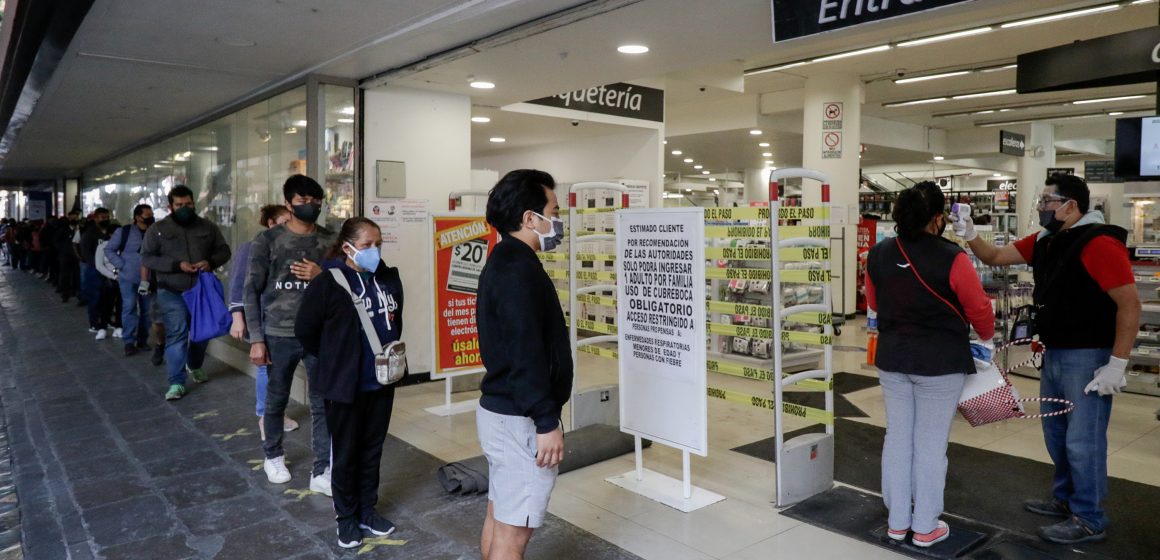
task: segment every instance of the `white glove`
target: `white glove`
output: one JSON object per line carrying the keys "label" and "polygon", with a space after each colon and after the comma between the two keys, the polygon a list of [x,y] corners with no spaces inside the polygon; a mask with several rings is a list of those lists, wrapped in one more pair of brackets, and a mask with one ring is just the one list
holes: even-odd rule
{"label": "white glove", "polygon": [[952,225],[952,229],[957,236],[967,242],[973,241],[978,235],[975,230],[971,216],[971,208],[969,204],[961,203],[956,203],[952,205],[952,211],[950,218]]}
{"label": "white glove", "polygon": [[1125,374],[1128,361],[1124,359],[1112,356],[1107,364],[1095,371],[1094,378],[1084,389],[1085,394],[1097,391],[1100,396],[1108,396],[1120,392],[1122,388],[1126,386],[1126,381]]}
{"label": "white glove", "polygon": [[979,341],[970,341],[972,355],[974,359],[988,364],[994,360],[994,355],[995,349],[992,341]]}
{"label": "white glove", "polygon": [[139,286],[137,292],[140,295],[148,295],[150,288],[150,282],[146,281],[142,281]]}

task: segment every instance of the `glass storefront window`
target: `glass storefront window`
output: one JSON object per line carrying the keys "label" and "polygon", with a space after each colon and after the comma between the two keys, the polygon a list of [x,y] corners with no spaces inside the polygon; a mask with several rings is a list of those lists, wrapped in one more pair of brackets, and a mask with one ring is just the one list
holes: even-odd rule
{"label": "glass storefront window", "polygon": [[355,186],[356,182],[355,167],[355,88],[323,83],[319,88],[324,117],[323,137],[319,155],[321,159],[318,166],[324,178],[323,185],[327,195],[328,218],[331,228],[337,228],[343,220],[355,216]]}

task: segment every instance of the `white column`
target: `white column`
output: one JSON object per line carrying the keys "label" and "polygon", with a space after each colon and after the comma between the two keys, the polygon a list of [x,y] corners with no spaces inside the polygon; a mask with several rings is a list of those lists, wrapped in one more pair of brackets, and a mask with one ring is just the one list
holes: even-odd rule
{"label": "white column", "polygon": [[[857,75],[834,74],[810,77],[806,82],[804,90],[803,151],[803,167],[819,170],[829,176],[831,187],[833,237],[841,237],[842,241],[834,241],[831,247],[835,250],[842,249],[841,260],[835,258],[832,263],[835,275],[841,274],[841,285],[835,281],[834,312],[841,314],[852,314],[854,310],[856,279],[856,243],[860,170],[861,105],[864,97],[863,84]],[[812,180],[803,185],[803,205],[812,206],[820,203],[821,193]],[[835,127],[834,113],[827,114],[827,107],[832,111],[840,103],[840,128],[823,128],[828,120]],[[840,134],[840,146],[831,147],[835,138],[832,133]],[[836,155],[840,148],[840,157],[826,157]]]}
{"label": "white column", "polygon": [[1047,168],[1056,166],[1056,156],[1054,144],[1054,125],[1045,123],[1031,123],[1030,134],[1026,141],[1026,155],[1019,160],[1016,205],[1018,227],[1017,236],[1022,237],[1038,230],[1038,214],[1035,206],[1045,184]]}
{"label": "white column", "polygon": [[745,169],[744,200],[748,202],[768,201],[768,183],[769,173],[767,169],[762,168]]}

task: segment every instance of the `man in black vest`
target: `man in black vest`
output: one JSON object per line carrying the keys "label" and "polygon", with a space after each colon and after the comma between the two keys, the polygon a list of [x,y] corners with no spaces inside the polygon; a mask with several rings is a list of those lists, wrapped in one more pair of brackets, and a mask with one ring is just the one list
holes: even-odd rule
{"label": "man in black vest", "polygon": [[[1089,188],[1083,180],[1071,175],[1054,175],[1048,179],[1037,207],[1043,231],[999,248],[977,237],[970,219],[959,216],[953,227],[982,261],[991,266],[1032,264],[1035,283],[1033,295],[1039,338],[1046,347],[1041,378],[1040,396],[1066,399],[1076,404],[1072,413],[1043,419],[1045,443],[1055,466],[1052,498],[1025,501],[1024,508],[1037,514],[1067,518],[1060,523],[1039,529],[1041,538],[1064,545],[1105,539],[1108,520],[1101,504],[1107,493],[1107,432],[1113,396],[1126,385],[1125,372],[1138,329],[1141,307],[1125,245],[1127,232],[1122,228],[1103,224],[1103,213],[1089,210]],[[1044,402],[1042,412],[1058,411],[1062,406]]]}

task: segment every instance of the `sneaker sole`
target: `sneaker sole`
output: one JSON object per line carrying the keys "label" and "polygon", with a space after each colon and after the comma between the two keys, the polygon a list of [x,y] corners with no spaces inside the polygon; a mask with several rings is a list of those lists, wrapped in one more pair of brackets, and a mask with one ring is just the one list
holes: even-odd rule
{"label": "sneaker sole", "polygon": [[175,396],[166,395],[165,400],[170,401],[180,400],[184,395],[173,395]]}
{"label": "sneaker sole", "polygon": [[1042,534],[1039,535],[1043,540],[1057,544],[1069,545],[1087,542],[1099,542],[1106,539],[1106,532],[1102,532],[1077,539],[1062,539],[1052,538]]}
{"label": "sneaker sole", "polygon": [[380,532],[376,531],[367,525],[359,524],[359,528],[370,532],[376,536],[388,536],[394,533],[397,527],[393,527],[385,532]]}
{"label": "sneaker sole", "polygon": [[907,535],[910,531],[903,532],[899,534],[888,531],[887,534],[888,538],[894,541],[900,542],[905,540]]}
{"label": "sneaker sole", "polygon": [[949,531],[944,535],[931,541],[920,541],[916,539],[912,539],[912,544],[917,547],[924,548],[928,548],[934,545],[944,541],[948,539],[950,534]]}
{"label": "sneaker sole", "polygon": [[1040,515],[1050,517],[1066,518],[1070,517],[1070,512],[1061,512],[1057,510],[1047,510],[1028,505],[1023,505],[1023,510]]}

